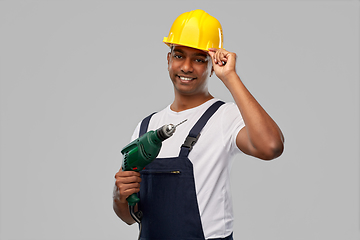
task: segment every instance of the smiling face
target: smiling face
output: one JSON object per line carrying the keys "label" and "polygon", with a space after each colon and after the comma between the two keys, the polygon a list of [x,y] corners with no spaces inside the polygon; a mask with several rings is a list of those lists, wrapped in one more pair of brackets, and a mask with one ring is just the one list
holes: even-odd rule
{"label": "smiling face", "polygon": [[175,46],[170,53],[169,52],[167,57],[168,61],[168,65],[169,75],[172,81],[174,86],[175,92],[184,95],[208,94],[207,82],[207,78],[210,76],[212,65],[210,56],[204,51],[188,47],[182,46]]}

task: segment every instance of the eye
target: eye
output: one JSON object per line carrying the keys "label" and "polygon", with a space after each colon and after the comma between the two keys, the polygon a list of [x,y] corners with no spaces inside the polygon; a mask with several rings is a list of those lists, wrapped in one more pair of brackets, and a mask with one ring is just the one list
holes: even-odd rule
{"label": "eye", "polygon": [[206,60],[199,58],[195,60],[197,63],[205,63],[206,61]]}
{"label": "eye", "polygon": [[182,57],[181,55],[174,54],[174,58],[179,59],[183,58]]}

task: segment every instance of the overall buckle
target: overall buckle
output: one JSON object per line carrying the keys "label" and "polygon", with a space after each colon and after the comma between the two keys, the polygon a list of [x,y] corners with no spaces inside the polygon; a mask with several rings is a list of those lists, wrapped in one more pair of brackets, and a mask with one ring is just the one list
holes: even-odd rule
{"label": "overall buckle", "polygon": [[190,149],[188,150],[191,151],[193,147],[198,140],[199,136],[200,138],[200,132],[197,136],[197,137],[186,136],[188,137],[186,138],[184,144],[183,142],[182,147],[186,147]]}

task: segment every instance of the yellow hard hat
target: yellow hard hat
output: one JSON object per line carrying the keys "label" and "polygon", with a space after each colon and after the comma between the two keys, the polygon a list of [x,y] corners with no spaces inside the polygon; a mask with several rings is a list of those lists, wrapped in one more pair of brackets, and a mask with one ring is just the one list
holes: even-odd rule
{"label": "yellow hard hat", "polygon": [[209,48],[223,48],[223,37],[222,28],[219,21],[204,11],[198,9],[190,12],[186,12],[177,17],[172,26],[169,33],[168,37],[164,37],[163,42],[169,46],[172,44],[186,46],[202,50],[208,51]]}

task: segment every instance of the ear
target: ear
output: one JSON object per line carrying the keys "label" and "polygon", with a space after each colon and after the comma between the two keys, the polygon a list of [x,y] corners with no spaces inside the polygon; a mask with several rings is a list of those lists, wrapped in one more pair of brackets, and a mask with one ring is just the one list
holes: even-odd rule
{"label": "ear", "polygon": [[213,60],[211,56],[213,56],[211,54],[213,53],[209,52],[208,53],[208,67],[211,67],[211,71],[209,77],[211,77],[214,71],[214,66],[213,68],[214,65]]}
{"label": "ear", "polygon": [[213,65],[211,68],[211,72],[209,77],[211,77],[214,71]]}
{"label": "ear", "polygon": [[171,54],[171,53],[170,51],[167,55],[167,57],[168,65],[169,65]]}

